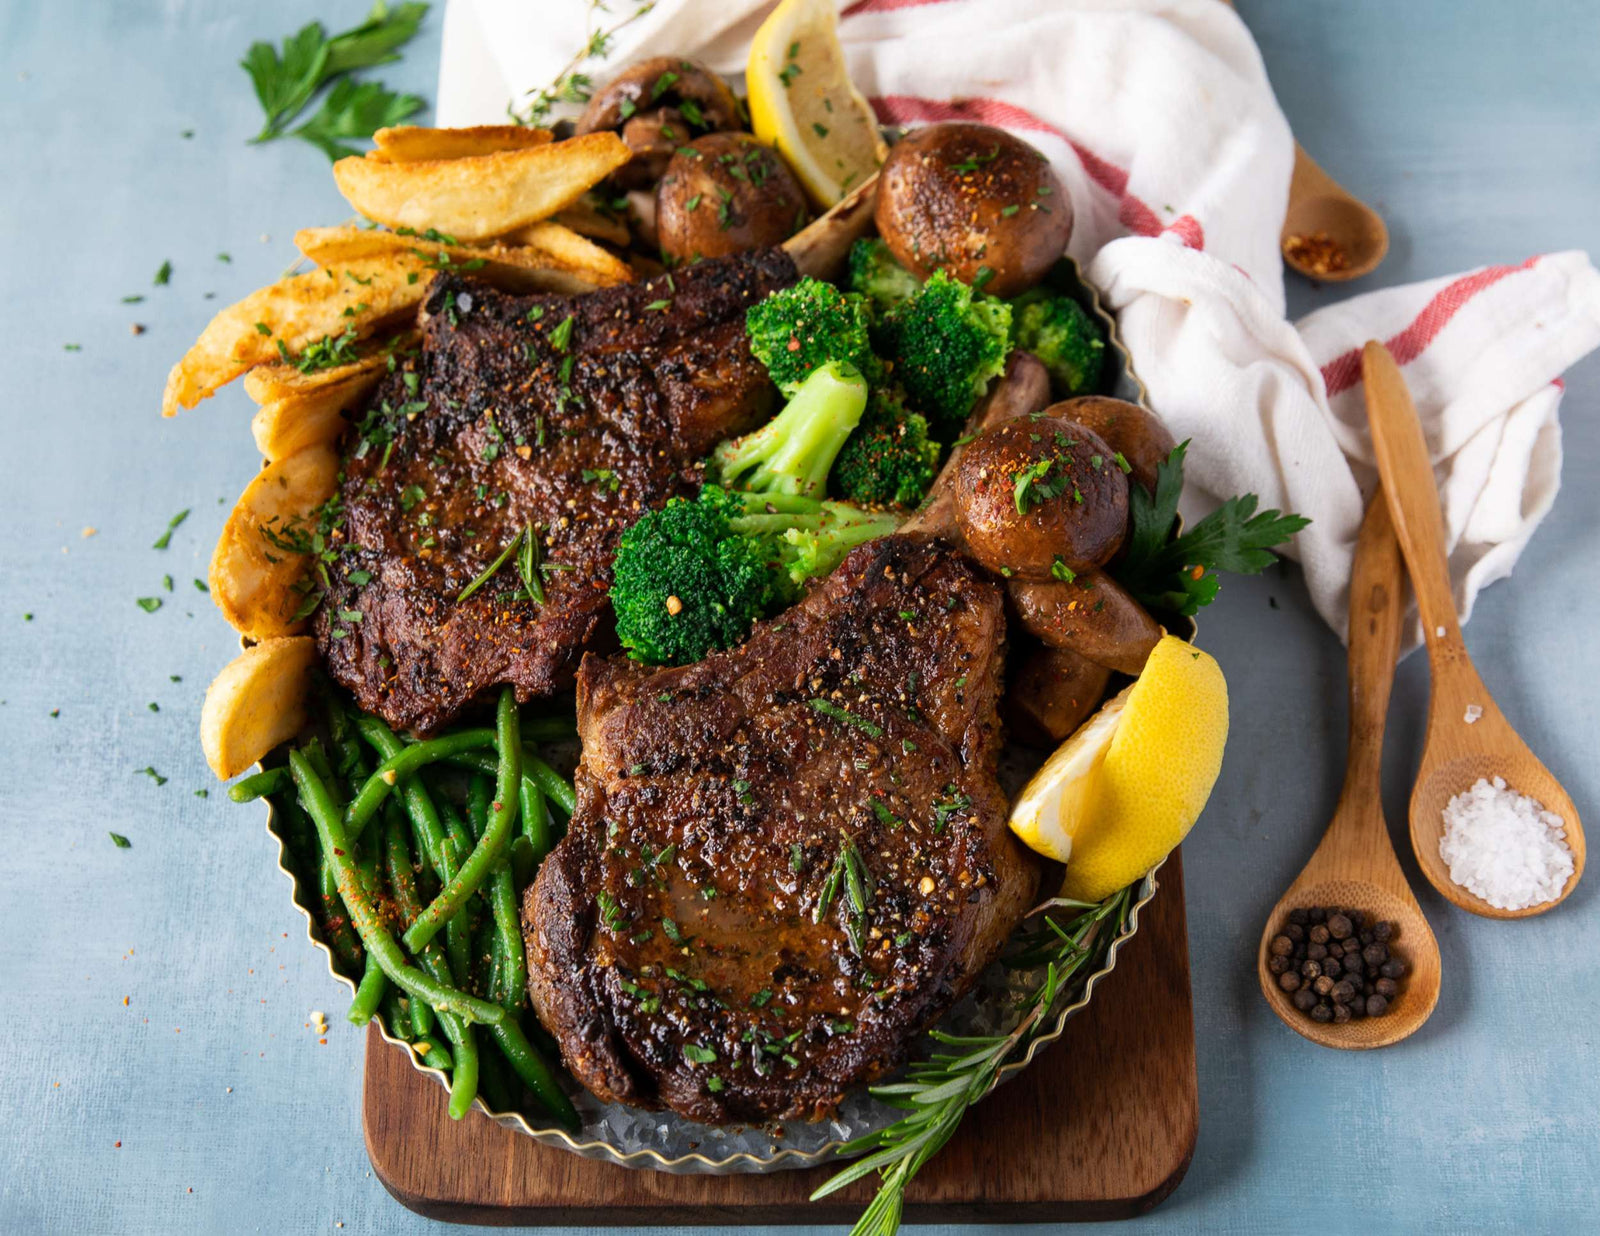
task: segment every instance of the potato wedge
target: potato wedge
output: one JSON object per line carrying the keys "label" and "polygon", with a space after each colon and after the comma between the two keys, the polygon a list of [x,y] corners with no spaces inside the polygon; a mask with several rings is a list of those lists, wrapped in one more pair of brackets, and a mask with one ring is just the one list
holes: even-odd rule
{"label": "potato wedge", "polygon": [[351,370],[341,382],[326,384],[313,391],[292,395],[263,404],[252,418],[251,429],[258,449],[269,463],[284,459],[310,446],[335,443],[348,423],[343,413],[361,403],[386,374],[386,366],[344,367]]}
{"label": "potato wedge", "polygon": [[536,147],[551,143],[553,135],[550,130],[510,125],[452,128],[433,128],[418,126],[399,126],[380,129],[372,136],[377,148],[364,157],[375,161],[408,162],[447,160]]}
{"label": "potato wedge", "polygon": [[308,566],[306,552],[295,552],[294,545],[314,529],[316,512],[334,492],[339,466],[338,453],[328,444],[313,445],[268,465],[246,487],[225,525],[212,557],[208,578],[211,598],[234,628],[250,639],[266,639],[296,633],[305,623],[294,618],[305,594],[296,588]]}
{"label": "potato wedge", "polygon": [[479,272],[491,282],[518,288],[557,291],[588,291],[631,279],[632,269],[600,247],[557,224],[541,223],[521,230],[526,242],[514,245],[497,243],[469,246],[413,235],[359,227],[303,228],[294,239],[304,255],[320,265],[340,265],[385,253],[404,253],[428,264],[429,268]]}
{"label": "potato wedge", "polygon": [[306,722],[306,700],[315,659],[315,641],[309,635],[266,640],[245,650],[218,674],[208,688],[202,710],[200,728],[201,742],[208,764],[218,778],[225,781],[239,775],[301,729]]}
{"label": "potato wedge", "polygon": [[[550,222],[561,225],[583,236],[625,248],[630,243],[631,237],[626,221],[618,215],[606,213],[593,204],[593,195],[587,195],[584,199],[552,216]],[[501,239],[507,243],[514,243],[514,234]]]}
{"label": "potato wedge", "polygon": [[365,374],[381,375],[387,368],[390,354],[409,353],[420,344],[419,332],[406,330],[386,338],[374,338],[363,342],[357,349],[358,359],[350,364],[307,372],[280,360],[258,366],[245,375],[244,388],[252,400],[261,405],[314,395],[331,386],[337,386]]}
{"label": "potato wedge", "polygon": [[337,269],[323,269],[289,277],[255,292],[217,314],[170,373],[163,398],[163,415],[170,416],[212,395],[216,389],[260,364],[280,359],[279,342],[296,354],[312,343],[354,330],[357,338],[365,338],[413,309],[424,297],[434,269],[410,252],[394,250],[339,263]]}
{"label": "potato wedge", "polygon": [[465,241],[487,240],[544,218],[576,202],[587,190],[629,160],[632,152],[617,134],[604,131],[529,148],[456,159],[413,162],[377,161],[358,156],[338,160],[332,169],[340,191],[358,212],[390,227],[432,228]]}

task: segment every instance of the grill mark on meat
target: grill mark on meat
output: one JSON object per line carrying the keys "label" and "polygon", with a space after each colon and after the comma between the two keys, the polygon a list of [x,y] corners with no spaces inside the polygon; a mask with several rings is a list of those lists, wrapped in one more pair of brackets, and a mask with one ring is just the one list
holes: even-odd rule
{"label": "grill mark on meat", "polygon": [[[743,326],[746,307],[796,279],[793,262],[778,249],[699,263],[672,275],[580,296],[511,295],[464,276],[442,273],[429,291],[421,351],[381,383],[367,410],[368,440],[355,435],[341,486],[347,544],[314,627],[331,676],[393,726],[427,732],[445,725],[486,688],[510,681],[523,701],[569,687],[584,649],[615,647],[606,593],[617,539],[640,514],[698,486],[697,464],[721,438],[743,431],[769,414],[776,393],[749,349]],[[530,524],[538,527],[548,573],[544,606],[525,599],[513,560],[463,603],[455,599]]]}
{"label": "grill mark on meat", "polygon": [[[671,1109],[707,1122],[825,1116],[847,1090],[899,1064],[911,1039],[947,1009],[992,959],[1032,901],[1039,870],[1007,829],[1008,802],[994,779],[1004,627],[1002,592],[942,540],[895,535],[859,548],[792,610],[755,628],[747,643],[691,666],[653,670],[621,658],[586,657],[578,676],[581,759],[576,816],[525,897],[523,911],[533,1002],[576,1078],[600,1097]],[[844,843],[854,844],[874,886],[853,944],[848,882],[824,893]]]}

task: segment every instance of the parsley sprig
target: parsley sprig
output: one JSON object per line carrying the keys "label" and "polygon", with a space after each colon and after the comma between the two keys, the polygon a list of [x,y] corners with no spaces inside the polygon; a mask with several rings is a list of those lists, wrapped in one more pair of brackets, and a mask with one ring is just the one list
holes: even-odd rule
{"label": "parsley sprig", "polygon": [[1130,486],[1131,523],[1126,556],[1113,572],[1117,581],[1147,608],[1191,616],[1214,599],[1220,586],[1216,571],[1255,575],[1277,560],[1272,548],[1290,538],[1312,522],[1307,518],[1270,509],[1257,512],[1258,497],[1251,493],[1231,498],[1177,538],[1170,538],[1183,485],[1183,463],[1188,441],[1183,442],[1158,466],[1156,491],[1153,497],[1140,485]]}
{"label": "parsley sprig", "polygon": [[[329,37],[320,22],[312,22],[284,40],[280,50],[265,40],[252,43],[240,65],[249,75],[265,115],[264,127],[252,141],[260,143],[291,135],[312,143],[334,159],[358,153],[344,141],[369,137],[378,128],[399,123],[425,106],[417,96],[392,92],[376,82],[353,80],[348,73],[396,61],[398,49],[412,39],[429,7],[426,3],[404,3],[392,6],[385,0],[377,0],[365,21],[352,29]],[[297,128],[289,127],[328,83],[334,83],[319,109]]]}

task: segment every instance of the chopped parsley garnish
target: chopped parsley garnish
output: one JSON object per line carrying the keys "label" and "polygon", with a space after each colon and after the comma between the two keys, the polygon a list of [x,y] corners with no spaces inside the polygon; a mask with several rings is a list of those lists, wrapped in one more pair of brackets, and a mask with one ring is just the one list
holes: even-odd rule
{"label": "chopped parsley garnish", "polygon": [[771,988],[764,988],[750,998],[749,1003],[752,1007],[759,1008],[765,1007],[773,997],[774,994]]}
{"label": "chopped parsley garnish", "polygon": [[718,1057],[714,1049],[695,1044],[683,1044],[682,1052],[685,1059],[694,1064],[709,1064],[715,1062]]}
{"label": "chopped parsley garnish", "polygon": [[607,927],[614,932],[619,930],[625,924],[627,916],[613,894],[602,888],[596,895],[596,903],[600,907],[602,920]]}
{"label": "chopped parsley garnish", "polygon": [[549,341],[552,347],[561,352],[565,352],[570,344],[575,320],[574,315],[569,315],[549,333]]}
{"label": "chopped parsley garnish", "polygon": [[171,261],[165,259],[153,277],[153,284],[157,286],[164,286],[169,284],[173,269]]}
{"label": "chopped parsley garnish", "polygon": [[165,551],[169,546],[173,531],[183,523],[190,513],[190,509],[186,508],[171,518],[165,530],[153,544],[152,548]]}
{"label": "chopped parsley garnish", "polygon": [[684,944],[684,937],[676,921],[670,918],[663,918],[661,923],[663,932],[667,938],[675,944]]}
{"label": "chopped parsley garnish", "polygon": [[136,604],[147,613],[154,613],[162,607],[163,603],[162,599],[158,597],[141,597],[136,599]]}
{"label": "chopped parsley garnish", "polygon": [[933,829],[935,834],[942,833],[948,824],[951,817],[969,809],[972,803],[970,796],[960,792],[957,786],[950,784],[945,789],[946,798],[936,801],[933,805],[934,816]]}
{"label": "chopped parsley garnish", "polygon": [[153,766],[147,766],[143,768],[135,770],[135,775],[143,775],[147,776],[153,780],[157,786],[161,786],[167,783],[168,778],[158,773]]}
{"label": "chopped parsley garnish", "polygon": [[[1060,496],[1073,484],[1066,471],[1066,460],[1053,457],[1047,457],[1036,461],[1018,472],[1014,480],[1014,497],[1015,509],[1019,515],[1025,515],[1033,507]],[[1060,474],[1052,478],[1050,474],[1058,465],[1062,468]]]}
{"label": "chopped parsley garnish", "polygon": [[974,291],[981,291],[995,276],[996,271],[984,264],[977,269],[970,285]]}
{"label": "chopped parsley garnish", "polygon": [[295,356],[281,338],[277,340],[278,353],[283,362],[293,366],[303,373],[308,374],[356,362],[358,358],[355,345],[359,336],[353,324],[337,335],[328,335],[307,345]]}
{"label": "chopped parsley garnish", "polygon": [[716,1075],[711,1075],[706,1080],[706,1087],[709,1092],[714,1093],[718,1093],[722,1091],[724,1087],[724,1083],[720,1077]]}
{"label": "chopped parsley garnish", "polygon": [[871,802],[872,809],[879,822],[890,828],[896,828],[902,825],[903,821],[893,813],[881,799],[873,798]]}
{"label": "chopped parsley garnish", "polygon": [[108,832],[109,837],[118,848],[131,848],[131,841],[125,836],[115,832]]}
{"label": "chopped parsley garnish", "polygon": [[1068,567],[1060,555],[1055,555],[1051,567],[1051,574],[1053,578],[1061,582],[1070,583],[1076,579],[1076,573]]}

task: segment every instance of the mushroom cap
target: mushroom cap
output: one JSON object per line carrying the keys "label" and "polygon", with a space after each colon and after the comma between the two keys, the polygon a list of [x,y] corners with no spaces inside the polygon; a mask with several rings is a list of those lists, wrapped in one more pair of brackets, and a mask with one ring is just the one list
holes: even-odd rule
{"label": "mushroom cap", "polygon": [[661,56],[635,63],[594,93],[575,126],[576,134],[618,129],[633,116],[669,104],[682,110],[682,101],[689,100],[703,117],[696,125],[703,130],[718,131],[740,127],[737,99],[722,78],[698,62],[677,56]]}
{"label": "mushroom cap", "polygon": [[806,195],[796,177],[778,153],[745,133],[719,132],[696,139],[673,156],[658,186],[656,221],[661,250],[666,257],[681,261],[725,255],[783,242],[807,220]]}
{"label": "mushroom cap", "polygon": [[1041,151],[1005,131],[982,123],[954,122],[918,128],[893,147],[881,171],[875,216],[878,229],[898,262],[925,278],[937,268],[994,296],[1012,297],[1037,283],[1064,252],[1072,232],[1074,210],[1064,188]]}
{"label": "mushroom cap", "polygon": [[971,552],[986,568],[1022,580],[1070,579],[1106,563],[1123,543],[1128,525],[1128,485],[1107,444],[1084,426],[1040,414],[1012,420],[985,431],[965,446],[956,468],[956,523]]}

